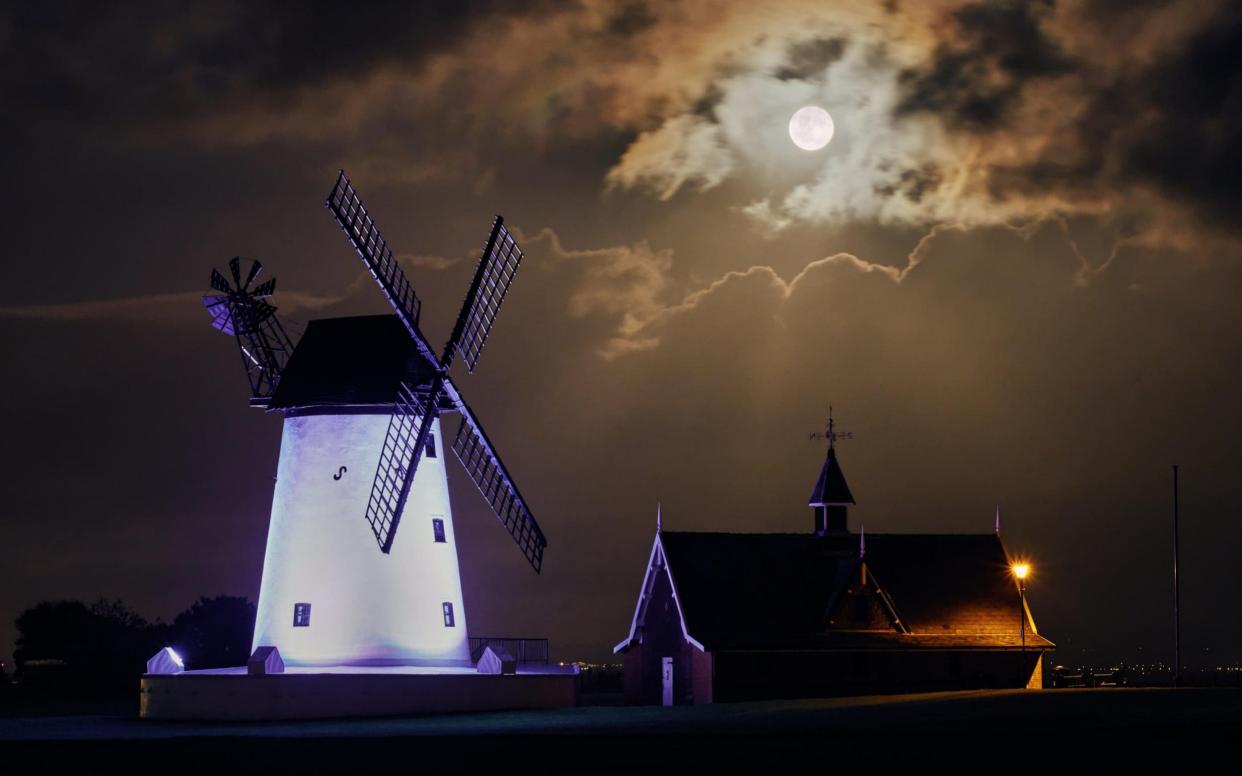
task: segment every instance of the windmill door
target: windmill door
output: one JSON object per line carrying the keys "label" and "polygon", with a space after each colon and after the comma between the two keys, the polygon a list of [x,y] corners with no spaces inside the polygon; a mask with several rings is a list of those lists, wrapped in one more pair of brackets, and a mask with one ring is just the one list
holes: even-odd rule
{"label": "windmill door", "polygon": [[673,657],[662,657],[662,706],[672,706],[674,697],[673,690],[674,685],[673,664]]}

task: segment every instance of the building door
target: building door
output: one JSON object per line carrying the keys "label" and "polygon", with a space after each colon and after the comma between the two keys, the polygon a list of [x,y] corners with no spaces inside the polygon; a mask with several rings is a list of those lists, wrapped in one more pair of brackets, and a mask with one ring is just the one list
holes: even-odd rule
{"label": "building door", "polygon": [[673,688],[674,684],[673,669],[673,657],[662,657],[662,704],[665,706],[672,706],[674,697]]}

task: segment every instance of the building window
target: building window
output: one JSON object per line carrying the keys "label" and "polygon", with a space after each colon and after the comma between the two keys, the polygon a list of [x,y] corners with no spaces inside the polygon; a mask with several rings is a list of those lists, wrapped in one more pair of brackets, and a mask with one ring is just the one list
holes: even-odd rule
{"label": "building window", "polygon": [[454,627],[455,623],[454,619],[453,606],[451,602],[443,602],[442,607],[445,628],[446,627]]}
{"label": "building window", "polygon": [[437,543],[446,543],[444,525],[444,521],[440,518],[432,518],[434,541]]}
{"label": "building window", "polygon": [[437,458],[437,452],[434,431],[428,434],[425,444],[425,455],[429,458]]}
{"label": "building window", "polygon": [[294,612],[293,623],[294,627],[308,627],[310,624],[311,603],[295,603],[294,608]]}

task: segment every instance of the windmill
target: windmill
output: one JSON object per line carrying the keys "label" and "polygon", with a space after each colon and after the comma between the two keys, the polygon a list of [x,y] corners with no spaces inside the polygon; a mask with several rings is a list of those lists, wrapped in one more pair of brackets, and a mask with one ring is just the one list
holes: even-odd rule
{"label": "windmill", "polygon": [[[204,298],[217,329],[237,335],[255,403],[285,415],[253,646],[277,646],[289,665],[463,664],[470,661],[446,469],[439,452],[449,446],[528,563],[539,573],[547,541],[506,467],[448,371],[458,356],[473,373],[523,255],[500,215],[495,218],[450,337],[438,355],[419,327],[421,301],[343,170],[324,203],[390,303],[395,315],[312,320],[294,349],[269,304],[275,281],[249,289],[259,270],[252,266],[244,283],[238,259],[231,263],[234,285],[213,271],[212,286],[219,294]],[[456,413],[461,420],[450,445],[442,444],[441,418]],[[410,528],[410,520],[424,521],[420,531]]]}
{"label": "windmill", "polygon": [[275,290],[275,277],[251,289],[251,285],[264,269],[260,262],[252,260],[243,283],[240,257],[233,257],[228,264],[233,280],[232,286],[219,271],[212,269],[210,284],[219,293],[203,296],[203,303],[212,318],[212,326],[223,333],[235,337],[252,395],[251,404],[264,407],[272,395],[294,345],[275,315],[276,308],[268,302]]}

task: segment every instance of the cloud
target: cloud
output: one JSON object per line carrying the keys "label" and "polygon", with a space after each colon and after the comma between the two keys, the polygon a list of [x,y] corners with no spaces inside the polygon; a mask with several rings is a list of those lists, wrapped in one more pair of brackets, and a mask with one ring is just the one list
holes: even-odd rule
{"label": "cloud", "polygon": [[446,269],[460,263],[465,257],[461,256],[447,257],[436,255],[406,254],[398,254],[397,258],[398,262],[408,268],[416,268],[437,271]]}
{"label": "cloud", "polygon": [[[515,150],[536,164],[549,163],[559,148],[588,148],[609,205],[634,194],[648,195],[671,210],[706,192],[774,242],[806,229],[896,228],[923,235],[942,228],[1017,227],[1055,223],[1082,260],[1084,284],[1117,266],[1118,257],[1143,248],[1236,258],[1237,151],[1242,116],[1236,47],[1242,38],[1242,13],[1226,3],[1116,3],[1038,4],[956,1],[891,5],[786,3],[777,10],[703,0],[661,4],[589,2],[449,11],[371,6],[355,19],[333,6],[235,6],[141,13],[123,6],[18,6],[7,12],[10,45],[1,56],[0,92],[14,109],[93,133],[101,127],[132,129],[132,142],[189,142],[211,147],[268,143],[339,149],[369,178],[411,183],[478,178],[480,191],[501,177]],[[578,315],[619,315],[608,353],[655,348],[660,323],[696,291],[675,281],[673,255],[636,239],[621,247],[565,252],[560,265],[584,274],[568,306]],[[790,144],[785,123],[797,106],[821,103],[833,113],[838,135],[825,151],[808,155]],[[738,250],[693,271],[704,283],[773,264]],[[443,270],[461,259],[408,256],[405,265]]]}
{"label": "cloud", "polygon": [[[1238,198],[1236,137],[1242,117],[1236,49],[1242,38],[1242,11],[1225,2],[1087,2],[1052,4],[950,0],[932,3],[833,5],[797,0],[774,10],[727,2],[584,3],[480,4],[448,8],[380,2],[348,14],[333,3],[115,6],[92,3],[12,5],[1,15],[0,92],[11,111],[96,135],[110,130],[131,142],[194,142],[210,147],[275,142],[344,146],[360,168],[403,183],[460,178],[464,171],[488,181],[510,151],[543,154],[567,141],[629,142],[603,173],[606,188],[648,191],[660,201],[734,181],[754,183],[736,207],[756,210],[761,229],[776,234],[791,225],[872,222],[924,226],[944,221],[992,224],[1059,213],[1092,215],[1121,231],[1192,235],[1202,222],[1229,233]],[[783,123],[795,108],[810,100],[827,106],[837,120],[838,138],[816,157],[797,156],[783,135]]]}
{"label": "cloud", "polygon": [[413,69],[456,43],[478,23],[496,24],[512,11],[505,5],[485,2],[441,7],[382,1],[347,10],[336,4],[318,0],[307,2],[177,4],[143,3],[121,6],[84,2],[7,6],[3,13],[9,44],[0,50],[1,88],[10,107],[84,120],[99,119],[129,123],[160,121],[190,121],[265,103],[272,114],[291,110],[314,89],[346,81],[363,80],[376,71],[395,67]]}
{"label": "cloud", "polygon": [[193,292],[179,292],[123,298],[66,303],[0,306],[0,318],[60,321],[115,320],[148,320],[173,314],[181,314],[184,309],[202,308],[201,294]]}
{"label": "cloud", "polygon": [[714,295],[735,284],[757,283],[769,289],[778,304],[791,297],[806,277],[827,268],[839,268],[849,272],[878,276],[898,284],[920,263],[933,238],[945,232],[965,230],[957,226],[939,226],[931,230],[908,256],[906,267],[898,268],[870,262],[848,253],[838,253],[812,261],[787,282],[772,266],[756,265],[743,270],[726,272],[702,287],[681,290],[670,279],[674,258],[672,250],[654,250],[645,242],[590,249],[565,248],[556,232],[548,227],[522,242],[529,252],[543,246],[544,269],[573,273],[565,310],[571,318],[597,317],[609,320],[613,332],[596,354],[607,360],[659,347],[665,330],[679,318],[693,312]]}
{"label": "cloud", "polygon": [[[731,181],[762,183],[758,197],[734,205],[770,238],[798,225],[871,223],[925,227],[938,223],[985,225],[1017,224],[1055,217],[1092,219],[1087,227],[1111,230],[1113,248],[1145,244],[1182,250],[1238,235],[1233,215],[1242,196],[1235,138],[1242,130],[1242,67],[1231,54],[1242,42],[1242,12],[1222,3],[1058,4],[959,2],[921,6],[919,14],[882,17],[791,12],[778,24],[759,24],[755,35],[744,39],[725,21],[711,30],[713,36],[735,35],[736,46],[698,86],[699,101],[686,101],[673,91],[657,102],[659,126],[639,133],[605,177],[608,187],[648,191],[663,202],[690,183],[701,192]],[[815,156],[793,156],[782,122],[798,107],[810,101],[830,109],[838,126],[833,144]],[[1102,34],[1118,38],[1113,46],[1098,46]]]}
{"label": "cloud", "polygon": [[639,186],[652,188],[661,201],[669,201],[684,185],[694,185],[700,192],[715,187],[728,177],[734,166],[732,154],[724,145],[720,127],[695,115],[682,115],[670,119],[655,130],[641,133],[607,175],[606,180],[610,187],[632,188]]}
{"label": "cloud", "polygon": [[634,244],[591,249],[565,249],[556,231],[545,228],[530,238],[519,237],[528,253],[544,244],[545,269],[572,274],[565,311],[572,318],[597,317],[607,319],[614,328],[613,335],[598,352],[605,358],[651,349],[659,344],[659,338],[645,336],[641,333],[650,320],[659,315],[666,305],[663,299],[670,285],[669,274],[674,256],[670,250],[654,251],[644,240]]}
{"label": "cloud", "polygon": [[952,126],[962,126],[969,129],[995,127],[1005,119],[1022,96],[1025,81],[1070,73],[1076,65],[1044,28],[1044,19],[1052,13],[1052,7],[1031,3],[979,3],[964,6],[951,12],[948,18],[949,39],[939,43],[927,64],[902,71],[899,75],[902,96],[894,111],[896,117],[916,113],[931,113]]}
{"label": "cloud", "polygon": [[[121,298],[58,303],[0,306],[0,318],[54,321],[166,321],[193,315],[203,315],[202,293],[193,291],[163,293]],[[360,285],[356,282],[350,285],[351,292],[338,296],[324,296],[294,291],[281,291],[276,299],[280,314],[320,311],[341,302]]]}
{"label": "cloud", "polygon": [[545,269],[569,273],[566,311],[572,319],[592,317],[608,321],[611,333],[595,354],[608,361],[660,347],[679,322],[695,314],[715,296],[730,294],[740,287],[761,290],[775,316],[807,283],[847,287],[851,277],[864,276],[902,287],[947,240],[959,240],[1013,238],[1025,244],[1039,243],[1047,250],[1071,260],[1059,264],[1065,271],[1054,280],[1066,291],[1085,286],[1107,271],[1122,247],[1149,247],[1137,236],[1116,241],[1107,256],[1093,265],[1076,240],[1068,223],[1061,216],[1050,216],[1017,226],[1006,224],[979,226],[960,223],[936,223],[917,240],[899,267],[877,262],[846,252],[838,252],[807,262],[787,280],[773,265],[759,264],[725,272],[704,284],[693,286],[672,281],[675,257],[671,250],[653,250],[647,242],[590,249],[565,249],[557,233],[548,227],[522,242],[532,251],[544,244]]}

